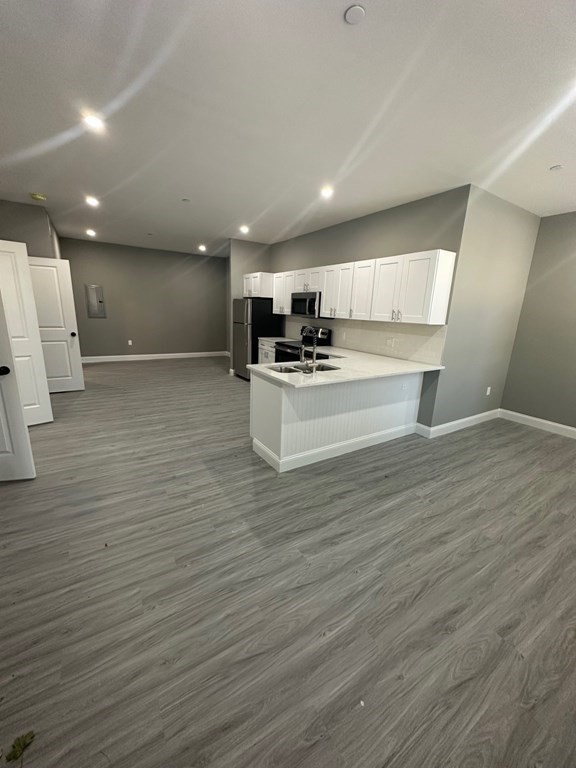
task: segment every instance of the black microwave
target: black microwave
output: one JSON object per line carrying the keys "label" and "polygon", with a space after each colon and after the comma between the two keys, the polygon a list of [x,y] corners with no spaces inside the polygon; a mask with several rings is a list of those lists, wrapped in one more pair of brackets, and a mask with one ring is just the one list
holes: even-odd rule
{"label": "black microwave", "polygon": [[291,314],[307,317],[318,318],[320,310],[320,292],[304,292],[300,293],[291,293]]}

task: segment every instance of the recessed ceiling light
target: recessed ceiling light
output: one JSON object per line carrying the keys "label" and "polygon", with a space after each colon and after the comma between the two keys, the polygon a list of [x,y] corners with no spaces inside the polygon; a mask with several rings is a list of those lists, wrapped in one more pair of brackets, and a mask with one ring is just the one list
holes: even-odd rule
{"label": "recessed ceiling light", "polygon": [[563,169],[563,167],[561,164],[557,164],[552,166],[548,169],[551,171],[558,171]]}
{"label": "recessed ceiling light", "polygon": [[41,193],[32,192],[31,194],[30,192],[30,198],[36,201],[43,202],[47,200],[47,196]]}
{"label": "recessed ceiling light", "polygon": [[344,18],[347,23],[351,25],[356,25],[363,21],[366,14],[365,10],[362,6],[358,5],[352,5],[346,10],[344,14]]}
{"label": "recessed ceiling light", "polygon": [[85,199],[86,204],[92,207],[97,207],[101,204],[100,203],[98,199],[92,196],[87,196]]}
{"label": "recessed ceiling light", "polygon": [[206,250],[206,245],[202,244],[201,243],[198,247],[198,250],[202,252],[205,252]]}
{"label": "recessed ceiling light", "polygon": [[83,122],[88,129],[94,132],[103,132],[105,128],[105,124],[103,119],[96,115],[91,113],[92,114],[86,114],[83,118]]}
{"label": "recessed ceiling light", "polygon": [[241,225],[239,228],[239,229],[242,234],[248,234],[250,230],[249,226],[247,225]]}
{"label": "recessed ceiling light", "polygon": [[86,232],[87,235],[91,237],[95,237],[96,236],[96,232],[92,229],[87,229]]}
{"label": "recessed ceiling light", "polygon": [[326,185],[321,188],[320,193],[323,199],[329,199],[333,196],[334,192],[334,191],[333,187],[329,185]]}

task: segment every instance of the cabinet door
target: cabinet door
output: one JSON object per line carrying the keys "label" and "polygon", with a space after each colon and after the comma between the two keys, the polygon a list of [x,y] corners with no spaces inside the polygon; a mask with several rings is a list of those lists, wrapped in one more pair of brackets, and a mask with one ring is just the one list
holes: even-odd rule
{"label": "cabinet door", "polygon": [[290,272],[288,273],[284,273],[284,297],[283,314],[287,315],[291,315],[291,298],[292,294],[295,290],[295,272]]}
{"label": "cabinet door", "polygon": [[251,296],[258,297],[261,295],[261,278],[260,273],[255,273],[251,275],[251,289],[252,291]]}
{"label": "cabinet door", "polygon": [[243,275],[243,296],[248,297],[252,296],[252,275]]}
{"label": "cabinet door", "polygon": [[338,266],[336,285],[337,292],[336,297],[335,317],[340,318],[349,318],[351,313],[352,288],[354,267],[353,263],[343,264]]}
{"label": "cabinet door", "polygon": [[308,291],[313,292],[320,291],[322,290],[323,268],[314,268],[308,271]]}
{"label": "cabinet door", "polygon": [[437,256],[438,251],[428,251],[419,253],[407,254],[403,256],[402,278],[398,303],[399,321],[409,323],[427,323],[429,319]]}
{"label": "cabinet door", "polygon": [[397,313],[402,273],[403,256],[396,256],[377,259],[375,263],[373,299],[370,320],[390,322],[397,319]]}
{"label": "cabinet door", "polygon": [[309,279],[309,270],[299,270],[294,273],[295,274],[294,283],[294,292],[306,292]]}
{"label": "cabinet door", "polygon": [[338,273],[339,267],[335,266],[329,266],[324,268],[323,275],[321,293],[321,305],[320,316],[328,318],[333,317],[336,305],[337,285]]}
{"label": "cabinet door", "polygon": [[350,318],[358,320],[370,320],[374,280],[374,274],[375,260],[365,260],[365,261],[354,262]]}
{"label": "cabinet door", "polygon": [[274,273],[273,292],[273,314],[283,314],[284,294],[284,287],[285,283],[284,278],[284,273]]}

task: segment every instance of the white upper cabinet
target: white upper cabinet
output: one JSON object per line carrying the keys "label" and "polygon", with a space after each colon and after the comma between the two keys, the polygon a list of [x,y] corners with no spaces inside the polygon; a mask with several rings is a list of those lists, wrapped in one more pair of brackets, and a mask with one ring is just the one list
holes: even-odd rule
{"label": "white upper cabinet", "polygon": [[377,259],[375,266],[374,289],[371,314],[371,319],[379,321],[445,325],[455,263],[455,253],[442,250],[434,250]]}
{"label": "white upper cabinet", "polygon": [[324,268],[314,268],[310,269],[298,270],[294,273],[295,279],[294,292],[316,292],[322,290],[322,279]]}
{"label": "white upper cabinet", "polygon": [[371,311],[374,281],[375,260],[366,260],[353,263],[353,276],[351,302],[349,318],[359,320],[369,320],[371,315]]}
{"label": "white upper cabinet", "polygon": [[353,263],[346,263],[338,265],[332,265],[324,268],[321,292],[321,316],[331,318],[350,318],[351,299],[352,295]]}
{"label": "white upper cabinet", "polygon": [[295,273],[295,292],[307,292],[307,284],[309,280],[309,270],[297,270]]}
{"label": "white upper cabinet", "polygon": [[390,322],[395,321],[399,301],[402,272],[403,256],[396,256],[377,259],[375,263],[372,306],[370,316],[371,320]]}
{"label": "white upper cabinet", "polygon": [[442,325],[446,321],[456,257],[455,253],[439,249],[421,252],[280,273],[255,273],[244,276],[244,296],[272,296],[274,314],[291,315],[291,296],[293,292],[321,292],[320,317],[333,318]]}
{"label": "white upper cabinet", "polygon": [[398,321],[408,323],[436,324],[440,325],[445,324],[450,296],[455,260],[455,253],[442,250],[436,250],[403,255],[402,277],[398,305]]}
{"label": "white upper cabinet", "polygon": [[369,260],[336,265],[332,265],[324,268],[321,302],[321,315],[328,318],[357,319],[370,319],[370,311],[372,299],[374,268],[374,260]]}
{"label": "white upper cabinet", "polygon": [[291,311],[291,296],[295,289],[295,272],[275,273],[273,283],[273,313],[276,314],[290,315]]}
{"label": "white upper cabinet", "polygon": [[243,275],[243,297],[254,297],[273,298],[273,280],[274,276],[272,273],[260,272]]}

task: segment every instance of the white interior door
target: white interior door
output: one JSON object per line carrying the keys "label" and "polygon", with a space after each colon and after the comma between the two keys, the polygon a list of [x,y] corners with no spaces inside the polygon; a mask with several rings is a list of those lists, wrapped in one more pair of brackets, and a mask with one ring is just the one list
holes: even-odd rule
{"label": "white interior door", "polygon": [[33,479],[36,475],[28,430],[26,424],[17,382],[9,332],[2,302],[2,297],[0,294],[0,481],[29,479]]}
{"label": "white interior door", "polygon": [[85,389],[78,335],[69,261],[60,259],[29,257],[30,268],[48,384],[50,392],[76,391]]}
{"label": "white interior door", "polygon": [[0,241],[0,286],[8,330],[11,340],[17,381],[27,426],[53,421],[48,385],[39,329],[29,263],[25,244],[8,241]]}

